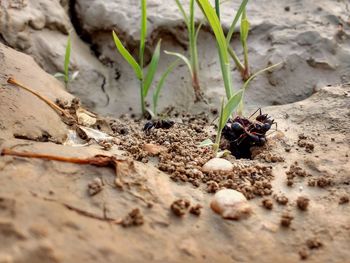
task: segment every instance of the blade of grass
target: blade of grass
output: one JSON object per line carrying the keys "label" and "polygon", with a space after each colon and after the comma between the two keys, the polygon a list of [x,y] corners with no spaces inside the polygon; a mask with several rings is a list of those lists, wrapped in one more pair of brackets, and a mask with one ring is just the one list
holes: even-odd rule
{"label": "blade of grass", "polygon": [[133,69],[138,79],[141,80],[143,79],[143,75],[141,67],[139,65],[129,52],[126,49],[123,45],[119,38],[117,36],[115,32],[114,31],[112,32],[113,36],[114,42],[118,50],[123,57],[129,64]]}
{"label": "blade of grass", "polygon": [[159,40],[157,44],[154,52],[150,63],[149,66],[148,71],[145,77],[144,81],[143,92],[143,96],[146,97],[148,93],[150,87],[153,81],[153,79],[157,69],[160,55],[160,50],[161,40]]}
{"label": "blade of grass", "polygon": [[219,19],[220,21],[220,0],[215,0],[215,9],[217,16]]}
{"label": "blade of grass", "polygon": [[215,140],[215,144],[214,142],[213,147],[216,156],[217,151],[218,152],[220,144],[222,131],[224,126],[221,124],[223,124],[224,112],[224,99],[222,99],[222,101],[221,105],[219,118],[217,132]]}
{"label": "blade of grass", "polygon": [[248,47],[247,42],[249,31],[249,26],[250,28],[249,22],[246,15],[246,10],[244,9],[242,13],[242,16],[240,28],[240,36],[243,49],[244,58],[244,62],[245,74],[247,74],[248,75],[244,77],[246,78],[249,74],[248,53]]}
{"label": "blade of grass", "polygon": [[281,62],[275,64],[265,68],[261,70],[260,70],[248,78],[244,83],[241,90],[243,91],[242,93],[242,97],[240,103],[238,113],[240,115],[242,115],[244,107],[244,105],[243,100],[245,91],[247,88],[250,82],[259,75],[267,71],[271,70],[276,67],[283,63]]}
{"label": "blade of grass", "polygon": [[233,112],[238,106],[242,98],[244,90],[242,89],[241,89],[235,93],[228,101],[225,106],[223,111],[223,115],[220,126],[223,128],[227,122]]}
{"label": "blade of grass", "polygon": [[166,54],[176,56],[184,61],[188,68],[190,72],[192,78],[193,74],[192,67],[191,68],[191,63],[188,58],[183,55],[179,53],[175,52],[164,51]]}
{"label": "blade of grass", "polygon": [[146,4],[146,0],[141,0],[141,22],[140,41],[139,60],[139,64],[142,69],[144,65],[144,57],[145,43],[147,31],[147,15],[146,8],[147,8]]}
{"label": "blade of grass", "polygon": [[164,73],[162,75],[159,81],[153,94],[153,111],[155,115],[157,113],[157,109],[159,97],[161,91],[164,85],[164,83],[166,79],[170,72],[174,70],[180,60],[178,57],[178,59],[171,63]]}
{"label": "blade of grass", "polygon": [[65,54],[64,67],[64,80],[66,84],[69,82],[69,66],[70,62],[71,48],[71,38],[69,34],[68,36],[66,48]]}
{"label": "blade of grass", "polygon": [[227,43],[229,44],[230,42],[235,29],[235,27],[244,9],[245,9],[248,2],[248,0],[243,0],[238,10],[232,23],[231,24],[229,31],[226,38]]}
{"label": "blade of grass", "polygon": [[221,68],[222,73],[225,87],[226,95],[228,99],[230,99],[233,91],[232,86],[229,57],[227,45],[224,33],[219,20],[213,8],[208,0],[196,0],[205,15],[214,33],[215,37],[217,41],[219,55]]}
{"label": "blade of grass", "polygon": [[176,3],[179,9],[183,16],[186,26],[188,27],[189,23],[189,20],[187,15],[184,10],[182,5],[179,0],[175,0]]}

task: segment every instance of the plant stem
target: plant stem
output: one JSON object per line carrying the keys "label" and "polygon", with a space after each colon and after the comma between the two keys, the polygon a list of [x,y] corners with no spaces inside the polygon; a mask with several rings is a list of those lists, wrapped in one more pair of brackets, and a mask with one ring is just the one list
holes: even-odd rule
{"label": "plant stem", "polygon": [[140,79],[140,91],[141,107],[141,111],[143,116],[144,116],[146,111],[145,100],[143,92],[144,88],[144,85],[143,80],[144,82],[143,78],[141,81]]}
{"label": "plant stem", "polygon": [[232,59],[233,59],[236,66],[241,73],[242,75],[245,69],[244,66],[240,61],[238,57],[234,51],[229,45],[228,47],[228,51]]}
{"label": "plant stem", "polygon": [[190,55],[192,70],[192,85],[194,89],[195,95],[195,102],[200,101],[202,96],[201,96],[199,80],[198,74],[199,70],[199,68],[197,46],[196,40],[197,40],[195,27],[194,16],[194,0],[191,0],[190,5],[190,15],[189,24],[187,25],[188,29],[190,46]]}

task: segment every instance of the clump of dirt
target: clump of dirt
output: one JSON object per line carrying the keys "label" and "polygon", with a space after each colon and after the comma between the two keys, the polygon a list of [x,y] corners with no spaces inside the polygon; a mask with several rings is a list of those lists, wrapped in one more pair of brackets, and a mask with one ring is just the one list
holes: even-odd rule
{"label": "clump of dirt", "polygon": [[[272,194],[271,180],[273,179],[272,171],[272,167],[259,164],[260,161],[236,160],[237,167],[229,172],[206,172],[202,170],[202,166],[209,160],[214,157],[214,153],[211,147],[199,147],[199,143],[209,138],[214,139],[209,135],[210,126],[208,123],[208,116],[205,114],[195,116],[187,114],[180,115],[176,113],[175,123],[166,129],[160,128],[152,122],[143,123],[125,118],[124,125],[118,121],[109,121],[111,128],[114,132],[119,131],[119,125],[124,128],[128,127],[128,134],[122,134],[118,133],[119,140],[118,144],[121,150],[127,150],[137,161],[147,162],[154,156],[150,151],[146,151],[144,145],[156,145],[164,150],[157,152],[158,159],[157,160],[159,169],[169,174],[172,180],[178,182],[188,182],[197,187],[205,185],[208,193],[213,193],[222,188],[230,188],[241,192],[249,199],[259,196],[264,196]],[[230,155],[226,159],[236,159]],[[147,129],[142,131],[145,126]]]}
{"label": "clump of dirt", "polygon": [[314,150],[314,145],[310,140],[308,137],[303,134],[299,134],[298,139],[297,145],[300,147],[305,148],[305,151],[308,153],[312,153]]}
{"label": "clump of dirt", "polygon": [[339,204],[345,204],[349,203],[350,199],[349,196],[345,195],[344,195],[342,196],[341,196],[339,200]]}
{"label": "clump of dirt", "polygon": [[290,213],[286,212],[287,213],[282,214],[280,222],[281,226],[288,228],[291,224],[291,223],[294,218]]}
{"label": "clump of dirt", "polygon": [[288,186],[292,186],[294,183],[294,179],[297,177],[304,177],[311,176],[311,174],[309,174],[298,165],[298,162],[293,162],[295,163],[291,165],[289,169],[286,173],[287,179],[287,184]]}
{"label": "clump of dirt", "polygon": [[190,213],[196,216],[200,216],[201,212],[201,210],[203,207],[202,205],[198,204],[197,204],[193,206],[192,205],[189,211]]}
{"label": "clump of dirt", "polygon": [[190,205],[190,201],[186,199],[178,199],[173,202],[170,207],[172,212],[177,216],[180,217],[186,214]]}
{"label": "clump of dirt", "polygon": [[301,196],[297,198],[297,206],[300,210],[305,211],[306,211],[309,205],[310,199],[306,197],[302,196]]}
{"label": "clump of dirt", "polygon": [[266,196],[272,194],[272,188],[271,181],[273,177],[271,167],[258,164],[251,163],[247,163],[240,166],[236,166],[232,171],[226,172],[211,172],[205,173],[205,177],[201,180],[207,183],[207,192],[215,192],[220,189],[225,188],[236,190],[242,193],[247,199],[251,199],[257,196]]}
{"label": "clump of dirt", "polygon": [[263,198],[262,203],[263,207],[269,210],[272,210],[273,208],[273,203],[271,199],[266,199],[268,198],[264,199]]}
{"label": "clump of dirt", "polygon": [[298,251],[301,260],[305,260],[309,257],[309,253],[307,249],[304,247],[300,249],[299,252]]}
{"label": "clump of dirt", "polygon": [[318,249],[322,247],[323,245],[323,244],[319,239],[315,237],[315,238],[308,239],[306,242],[306,246],[310,249]]}
{"label": "clump of dirt", "polygon": [[313,178],[309,179],[308,184],[308,186],[313,187],[318,186],[316,187],[324,188],[332,185],[333,184],[333,180],[330,177],[326,175],[322,176],[318,177],[320,178]]}
{"label": "clump of dirt", "polygon": [[129,212],[127,216],[124,217],[121,222],[121,225],[124,227],[139,226],[144,224],[144,219],[140,209],[138,208],[136,208]]}
{"label": "clump of dirt", "polygon": [[289,201],[287,197],[283,195],[274,195],[273,197],[276,201],[278,204],[282,205],[286,205],[288,202]]}

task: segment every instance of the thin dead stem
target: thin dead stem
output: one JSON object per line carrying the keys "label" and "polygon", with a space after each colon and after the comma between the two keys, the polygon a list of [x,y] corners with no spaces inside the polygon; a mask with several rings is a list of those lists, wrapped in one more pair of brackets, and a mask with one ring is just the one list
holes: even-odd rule
{"label": "thin dead stem", "polygon": [[17,86],[31,93],[43,101],[47,104],[58,113],[66,118],[70,120],[74,119],[68,112],[62,109],[53,102],[47,98],[41,95],[35,91],[30,88],[27,87],[16,80],[14,78],[10,77],[7,81],[9,83]]}

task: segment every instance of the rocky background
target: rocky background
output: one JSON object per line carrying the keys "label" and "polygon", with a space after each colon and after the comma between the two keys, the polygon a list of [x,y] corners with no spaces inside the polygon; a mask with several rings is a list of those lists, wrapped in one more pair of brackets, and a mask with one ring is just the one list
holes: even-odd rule
{"label": "rocky background", "polygon": [[[130,67],[119,55],[112,40],[111,31],[115,30],[125,42],[128,49],[136,55],[138,47],[140,8],[138,0],[74,0],[70,1],[46,0],[2,0],[0,7],[0,41],[7,45],[32,56],[43,69],[52,74],[62,70],[67,36],[70,31],[73,37],[71,69],[80,71],[78,79],[69,85],[69,91],[80,97],[85,105],[96,112],[115,115],[127,112],[131,104],[138,113],[139,95],[137,82]],[[350,39],[349,34],[349,3],[345,1],[322,0],[304,1],[296,0],[287,2],[263,0],[248,4],[248,15],[251,25],[249,40],[249,53],[251,68],[253,72],[265,67],[270,63],[283,62],[283,66],[260,77],[252,83],[246,98],[249,108],[260,106],[283,104],[301,100],[309,96],[323,86],[349,82]],[[148,35],[146,55],[151,53],[158,39],[163,38],[162,49],[187,53],[187,40],[184,23],[176,5],[164,1],[150,0],[148,4]],[[208,28],[204,27],[199,37],[198,45],[200,65],[200,82],[211,106],[218,104],[224,95],[223,85],[216,50],[212,48],[214,40]],[[208,106],[193,104],[193,94],[187,69],[183,64],[177,68],[167,81],[160,102],[160,108],[171,105],[197,112]],[[227,1],[222,4],[222,23],[226,29],[232,21],[237,2]],[[158,75],[174,58],[164,54],[161,58]],[[242,85],[238,74],[232,64],[234,76],[234,86],[238,88]],[[234,37],[232,46],[241,54],[238,34]],[[197,22],[204,18],[197,12]],[[189,1],[182,1],[186,7]]]}

